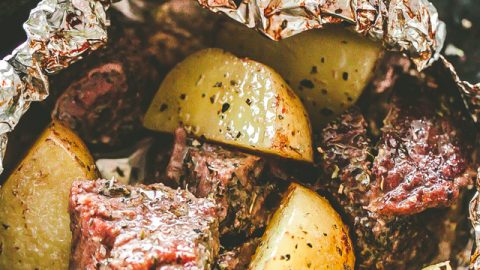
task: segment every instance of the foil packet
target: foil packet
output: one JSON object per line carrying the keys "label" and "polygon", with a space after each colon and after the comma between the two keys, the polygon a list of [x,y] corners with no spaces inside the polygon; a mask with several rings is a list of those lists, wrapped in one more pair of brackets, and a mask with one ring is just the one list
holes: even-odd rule
{"label": "foil packet", "polygon": [[[250,28],[254,28],[274,40],[283,39],[310,29],[319,28],[329,24],[342,24],[359,34],[382,43],[387,50],[399,51],[409,56],[419,71],[424,70],[437,60],[445,69],[446,74],[454,81],[473,120],[478,123],[480,119],[480,86],[461,80],[450,63],[440,55],[446,36],[445,24],[439,20],[437,12],[433,5],[426,0],[244,0],[196,0],[204,7],[215,12],[220,12]],[[106,12],[114,0],[43,0],[32,11],[24,26],[28,40],[0,62],[0,174],[3,169],[3,157],[7,144],[7,133],[13,130],[32,102],[45,100],[49,93],[48,76],[64,69],[84,55],[105,45],[107,41],[107,29],[110,23]],[[130,155],[117,159],[102,160],[98,165],[116,177],[117,167],[120,163],[126,181],[131,181],[133,168],[143,168],[147,144],[143,144]],[[115,6],[129,19],[143,21],[142,14],[145,7],[160,4],[164,1],[146,0],[124,0]],[[470,205],[470,216],[476,235],[476,245],[480,248],[480,194],[476,194]],[[472,258],[472,269],[480,269],[480,249]],[[129,174],[124,174],[123,169],[127,170]]]}

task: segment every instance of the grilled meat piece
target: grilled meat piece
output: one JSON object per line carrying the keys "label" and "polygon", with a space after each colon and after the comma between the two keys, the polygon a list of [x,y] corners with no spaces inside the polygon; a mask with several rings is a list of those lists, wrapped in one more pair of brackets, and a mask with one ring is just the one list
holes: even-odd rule
{"label": "grilled meat piece", "polygon": [[[372,149],[371,142],[367,135],[367,124],[360,111],[353,108],[343,114],[335,121],[326,126],[321,134],[319,150],[322,158],[321,164],[325,174],[325,183],[321,183],[322,191],[333,197],[333,201],[338,205],[353,233],[353,241],[357,255],[357,264],[360,269],[409,269],[423,264],[436,253],[434,239],[431,232],[427,231],[419,216],[399,217],[382,220],[377,218],[373,218],[365,208],[369,203],[368,193],[371,188],[371,155]],[[426,246],[430,249],[422,248]]]}
{"label": "grilled meat piece", "polygon": [[252,257],[255,253],[256,249],[261,241],[260,237],[250,239],[246,242],[230,250],[226,250],[220,253],[217,263],[218,268],[222,270],[242,270],[247,269],[251,261]]}
{"label": "grilled meat piece", "polygon": [[87,144],[104,148],[116,148],[126,145],[141,134],[143,115],[160,81],[160,73],[146,50],[145,38],[139,25],[126,22],[116,13],[112,13],[113,27],[109,31],[109,42],[106,48],[95,52],[84,60],[77,63],[54,77],[52,84],[52,94],[57,101],[51,118],[56,119],[76,131]]}
{"label": "grilled meat piece", "polygon": [[367,135],[367,125],[365,120],[358,108],[352,107],[350,110],[342,114],[337,121],[334,121],[324,128],[321,134],[321,141],[318,150],[322,156],[322,161],[321,165],[325,173],[326,172],[334,179],[338,178],[342,183],[338,186],[341,190],[340,194],[344,194],[351,201],[361,205],[368,204],[366,193],[369,188],[370,180],[370,171],[371,163],[370,158],[371,146],[371,142]]}
{"label": "grilled meat piece", "polygon": [[72,253],[70,269],[210,269],[219,249],[218,236],[218,223],[215,204],[207,199],[197,199],[186,190],[174,190],[161,184],[132,186],[121,185],[109,180],[98,180],[94,181],[75,181],[71,190],[69,210],[71,215],[71,227],[73,235]]}
{"label": "grilled meat piece", "polygon": [[220,231],[221,235],[242,233],[250,236],[255,230],[265,227],[274,204],[269,203],[279,201],[280,196],[277,196],[283,185],[276,185],[260,178],[265,162],[263,158],[207,143],[201,143],[196,140],[188,139],[184,130],[176,130],[175,142],[171,159],[167,169],[167,176],[171,177],[181,187],[186,188],[198,197],[209,197],[214,199],[219,207]]}
{"label": "grilled meat piece", "polygon": [[53,117],[58,120],[77,131],[83,139],[92,144],[104,144],[111,145],[116,144],[122,135],[128,134],[138,127],[143,112],[138,104],[140,97],[138,92],[130,91],[127,82],[127,76],[121,63],[113,62],[101,65],[89,71],[86,76],[70,85],[60,97],[57,101]]}
{"label": "grilled meat piece", "polygon": [[460,189],[471,183],[471,175],[473,171],[469,166],[469,158],[471,151],[464,143],[465,139],[462,133],[462,128],[456,123],[461,122],[452,117],[446,106],[442,106],[442,100],[438,100],[430,95],[417,93],[415,98],[405,92],[395,94],[388,115],[385,120],[378,148],[378,153],[373,163],[372,172],[374,180],[371,185],[371,199],[367,209],[378,214],[392,216],[409,215],[421,212],[428,208],[448,206],[457,201]]}

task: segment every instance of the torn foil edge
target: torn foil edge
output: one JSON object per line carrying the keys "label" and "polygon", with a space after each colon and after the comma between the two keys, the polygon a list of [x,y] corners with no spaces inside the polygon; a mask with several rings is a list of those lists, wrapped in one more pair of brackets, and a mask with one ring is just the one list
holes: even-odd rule
{"label": "torn foil edge", "polygon": [[381,42],[385,48],[406,53],[413,61],[420,72],[437,60],[444,43],[446,35],[446,28],[444,23],[438,19],[438,14],[433,4],[426,0],[339,0],[335,1],[329,0],[242,0],[238,1],[228,0],[196,0],[203,6],[215,12],[221,12],[241,23],[251,28],[255,28],[273,40],[279,40],[315,28],[321,28],[329,24],[337,24],[341,23],[350,25],[352,30],[373,40]]}
{"label": "torn foil edge", "polygon": [[81,55],[97,49],[105,44],[107,40],[107,28],[109,24],[106,12],[111,2],[107,0],[42,0],[30,13],[28,20],[24,23],[23,27],[27,35],[27,41],[15,49],[11,54],[0,61],[0,174],[3,170],[3,160],[8,140],[7,133],[13,130],[32,102],[45,100],[49,93],[48,75],[56,73],[78,60],[81,59]]}

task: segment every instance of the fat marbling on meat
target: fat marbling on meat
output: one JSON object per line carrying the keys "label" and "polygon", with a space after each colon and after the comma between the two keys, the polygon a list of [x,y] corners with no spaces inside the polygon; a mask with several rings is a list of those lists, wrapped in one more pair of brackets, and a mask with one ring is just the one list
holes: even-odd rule
{"label": "fat marbling on meat", "polygon": [[174,269],[210,269],[218,253],[219,248],[218,237],[218,223],[215,204],[211,200],[195,198],[192,194],[184,190],[175,190],[161,184],[130,186],[122,185],[110,180],[100,180],[91,181],[75,181],[71,189],[69,209],[72,221],[71,226],[73,236],[70,269],[125,269],[140,270],[155,269],[159,270]]}
{"label": "fat marbling on meat", "polygon": [[372,169],[373,181],[371,187],[369,210],[378,214],[394,216],[415,214],[430,208],[450,206],[457,200],[461,189],[472,183],[472,169],[470,165],[470,158],[471,150],[467,143],[466,131],[461,125],[461,119],[456,119],[450,111],[451,107],[442,100],[436,98],[435,94],[420,93],[414,97],[409,91],[403,91],[394,96],[387,116],[384,121],[382,132],[378,147],[378,153],[375,158]]}

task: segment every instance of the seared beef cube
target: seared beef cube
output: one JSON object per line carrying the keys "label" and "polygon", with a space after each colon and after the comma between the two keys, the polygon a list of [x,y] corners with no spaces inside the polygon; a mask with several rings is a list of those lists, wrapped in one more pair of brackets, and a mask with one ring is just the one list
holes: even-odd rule
{"label": "seared beef cube", "polygon": [[361,269],[409,269],[423,264],[435,254],[435,243],[431,233],[427,231],[420,218],[416,216],[412,216],[400,218],[391,218],[387,220],[372,218],[371,214],[365,208],[369,203],[368,193],[371,188],[371,143],[367,135],[366,121],[358,109],[353,108],[340,116],[337,121],[331,123],[321,132],[319,149],[322,158],[321,162],[325,175],[325,182],[320,183],[322,191],[332,196],[333,201],[338,205],[353,233],[353,241],[357,255],[357,263]]}
{"label": "seared beef cube", "polygon": [[92,144],[100,144],[114,145],[123,134],[128,133],[138,127],[141,122],[142,109],[138,106],[139,100],[139,92],[129,91],[127,80],[127,76],[121,63],[113,62],[101,65],[89,71],[85,77],[71,84],[57,101],[53,117],[70,127],[78,132],[83,139]]}
{"label": "seared beef cube", "polygon": [[452,117],[448,109],[450,105],[442,106],[442,100],[438,100],[432,95],[417,93],[415,98],[406,94],[397,94],[393,100],[389,113],[385,120],[378,148],[378,154],[375,158],[372,170],[373,176],[371,200],[368,209],[380,215],[409,215],[421,212],[428,208],[449,206],[456,201],[459,195],[459,190],[471,183],[471,170],[469,166],[469,156],[471,152],[465,145],[466,141],[458,124],[459,120]]}
{"label": "seared beef cube", "polygon": [[218,236],[218,221],[215,215],[216,208],[214,203],[207,199],[197,199],[186,190],[174,190],[161,184],[131,186],[121,185],[111,180],[97,180],[95,181],[77,181],[72,185],[69,209],[72,221],[71,226],[73,235],[72,254],[70,265],[71,269],[210,269],[219,249]]}
{"label": "seared beef cube", "polygon": [[370,180],[370,169],[371,165],[370,156],[371,148],[370,146],[371,142],[367,135],[367,125],[365,120],[358,108],[354,107],[340,116],[338,121],[334,121],[322,130],[320,146],[318,150],[322,156],[322,161],[321,165],[324,171],[332,178],[336,178],[340,179],[339,189],[338,193],[343,194],[351,201],[360,204],[368,203],[366,196],[366,192],[369,188]]}
{"label": "seared beef cube", "polygon": [[262,239],[258,237],[250,239],[246,242],[230,250],[226,250],[220,253],[219,257],[217,261],[217,267],[222,270],[242,270],[247,269],[256,250]]}
{"label": "seared beef cube", "polygon": [[272,208],[267,207],[267,202],[278,194],[279,186],[259,178],[264,168],[264,159],[257,156],[225,148],[207,143],[201,143],[196,140],[187,139],[184,129],[178,129],[176,133],[175,145],[173,149],[173,153],[166,174],[171,177],[182,187],[186,188],[198,197],[209,197],[215,200],[219,208],[220,230],[221,235],[241,233],[251,234],[257,229],[262,228],[266,225]]}
{"label": "seared beef cube", "polygon": [[127,145],[142,129],[142,121],[143,115],[155,91],[158,87],[159,74],[154,63],[146,52],[146,45],[139,26],[124,21],[121,14],[112,13],[113,27],[109,31],[109,42],[105,48],[97,51],[88,57],[84,61],[80,61],[54,78],[52,94],[57,100],[51,117],[58,120],[77,132],[85,142],[91,145],[114,148]]}

